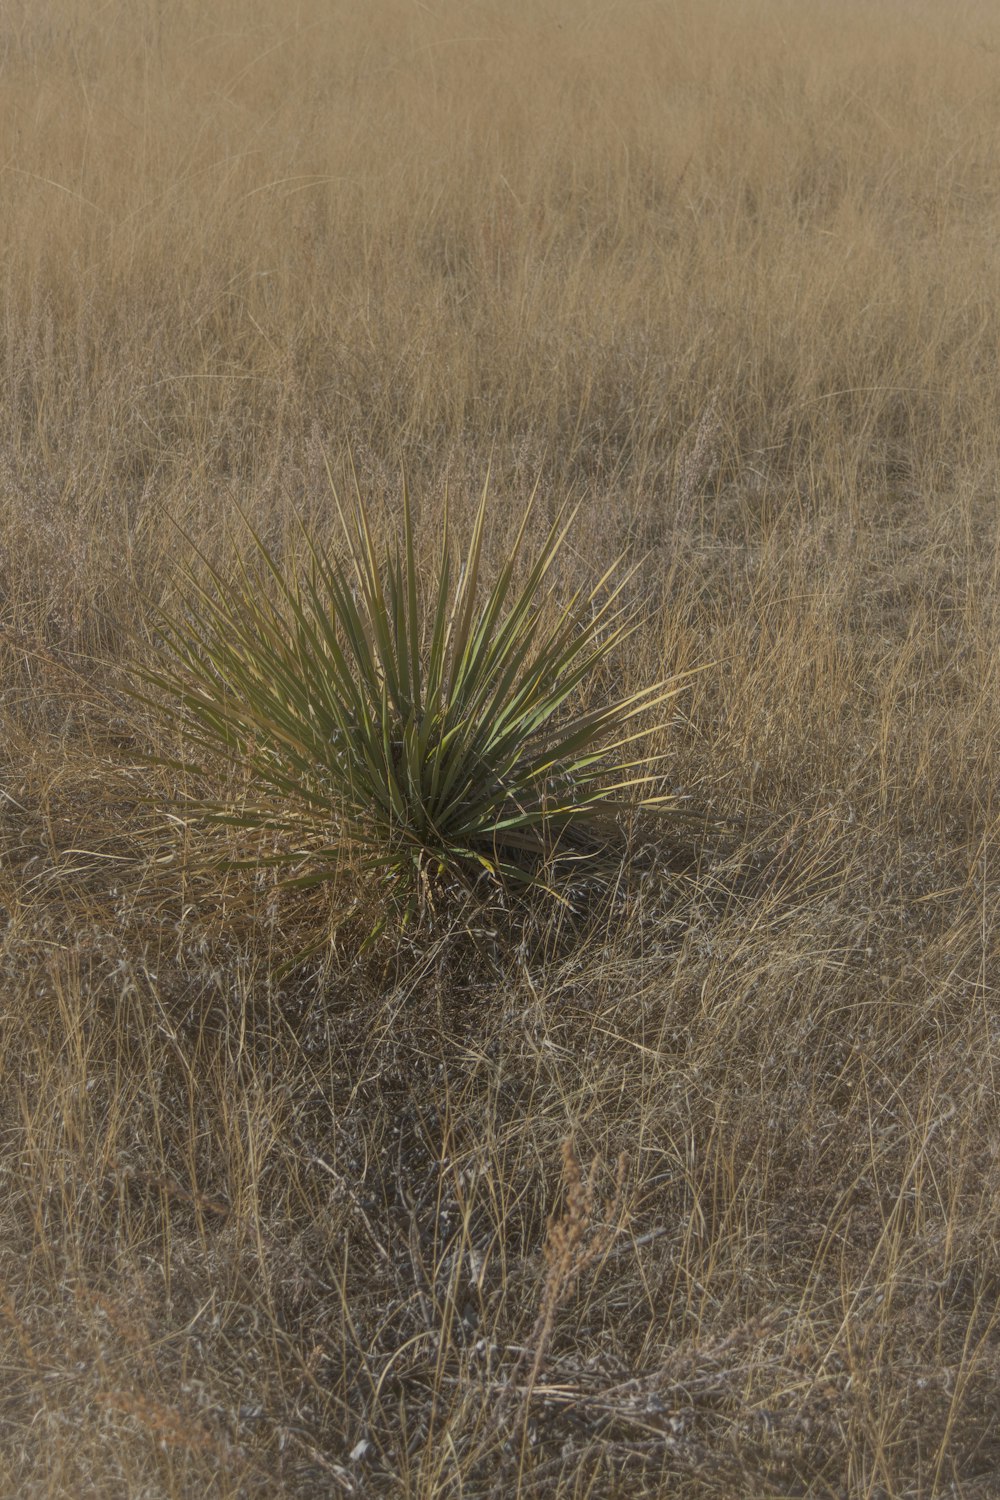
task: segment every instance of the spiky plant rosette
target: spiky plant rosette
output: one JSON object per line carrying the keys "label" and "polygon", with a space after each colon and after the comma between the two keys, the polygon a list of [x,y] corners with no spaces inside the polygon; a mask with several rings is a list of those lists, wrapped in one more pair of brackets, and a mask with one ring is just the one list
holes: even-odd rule
{"label": "spiky plant rosette", "polygon": [[426,581],[418,564],[410,501],[404,485],[401,541],[381,553],[360,490],[346,510],[333,492],[343,535],[342,555],[332,555],[304,532],[305,566],[291,577],[247,521],[252,546],[238,554],[235,583],[208,566],[206,583],[187,570],[184,605],[159,620],[166,662],[142,675],[180,708],[179,725],[191,753],[184,766],[206,777],[225,764],[249,791],[237,800],[195,801],[187,811],[272,837],[268,863],[284,865],[287,884],[314,884],[359,861],[410,897],[430,875],[538,883],[554,850],[638,808],[669,810],[674,798],[656,790],[655,759],[633,753],[662,725],[649,714],[680,692],[680,678],[665,679],[596,707],[585,705],[583,687],[638,624],[621,600],[629,576],[618,562],[593,586],[556,605],[549,580],[573,518],[560,512],[533,561],[520,565],[531,508],[529,503],[508,558],[488,587],[482,577],[488,480],[462,563],[455,562],[446,501],[436,576]]}

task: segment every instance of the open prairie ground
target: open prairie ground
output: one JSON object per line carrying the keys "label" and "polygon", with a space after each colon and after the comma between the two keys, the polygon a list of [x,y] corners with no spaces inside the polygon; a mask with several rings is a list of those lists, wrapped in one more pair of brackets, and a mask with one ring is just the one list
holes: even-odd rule
{"label": "open prairie ground", "polygon": [[[4,1],[0,21],[0,1493],[11,1497],[532,1496],[986,1497],[1000,1494],[1000,1187],[997,748],[999,739],[1000,13],[994,5],[893,0],[494,0]],[[705,823],[636,823],[611,875],[565,909],[540,893],[482,907],[441,904],[366,946],[381,900],[348,854],[330,888],[292,898],[265,873],[213,869],[204,858],[221,836],[169,816],[180,773],[146,763],[178,752],[173,727],[128,696],[136,665],[157,660],[156,606],[169,605],[192,540],[224,576],[234,569],[237,504],[279,554],[295,553],[297,519],[337,544],[326,464],[345,483],[351,455],[384,536],[396,535],[404,465],[426,556],[439,537],[444,493],[463,533],[492,464],[487,563],[495,571],[535,483],[534,542],[564,499],[580,506],[554,582],[557,599],[627,553],[641,626],[593,694],[699,666],[661,739],[670,779]],[[308,938],[330,931],[312,959],[282,968]]]}

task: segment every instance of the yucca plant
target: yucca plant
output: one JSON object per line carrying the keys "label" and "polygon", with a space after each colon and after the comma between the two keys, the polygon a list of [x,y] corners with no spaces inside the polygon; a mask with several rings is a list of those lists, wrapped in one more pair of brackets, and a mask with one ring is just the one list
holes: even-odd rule
{"label": "yucca plant", "polygon": [[270,862],[284,865],[288,883],[303,884],[329,879],[347,852],[412,901],[424,883],[440,875],[541,883],[554,851],[637,807],[667,809],[673,798],[654,789],[653,767],[628,752],[660,726],[647,715],[679,692],[680,679],[667,679],[596,707],[582,705],[580,689],[638,623],[620,602],[628,576],[617,563],[590,589],[556,606],[547,581],[573,518],[562,511],[521,580],[516,581],[531,505],[525,513],[510,555],[488,588],[482,581],[483,545],[489,498],[486,481],[464,560],[456,563],[445,506],[437,576],[425,581],[418,566],[409,495],[404,484],[401,539],[381,557],[360,491],[346,510],[333,492],[345,542],[340,556],[330,554],[303,532],[307,562],[299,577],[290,577],[248,522],[251,549],[239,553],[235,585],[208,567],[209,582],[201,585],[189,569],[184,606],[159,621],[168,661],[143,676],[181,707],[180,727],[205,776],[220,762],[239,772],[250,794],[234,802],[199,802],[195,809],[209,817],[277,836]]}

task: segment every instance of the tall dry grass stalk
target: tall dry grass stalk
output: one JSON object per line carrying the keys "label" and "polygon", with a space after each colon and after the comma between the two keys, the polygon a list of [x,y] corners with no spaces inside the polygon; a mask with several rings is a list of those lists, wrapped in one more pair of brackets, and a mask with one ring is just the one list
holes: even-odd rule
{"label": "tall dry grass stalk", "polygon": [[[0,1494],[14,1496],[584,1495],[987,1496],[995,1492],[998,1250],[997,748],[1000,744],[996,374],[1000,280],[997,10],[984,2],[680,0],[395,3],[6,0],[0,26]],[[498,577],[533,485],[540,482],[529,556],[565,501],[580,508],[551,580],[564,600],[628,548],[639,563],[628,592],[646,622],[594,693],[605,701],[710,660],[651,750],[670,752],[671,790],[726,817],[738,835],[698,841],[636,827],[633,863],[570,920],[530,903],[358,950],[364,909],[306,966],[278,975],[324,915],[322,894],[282,896],[266,871],[206,877],[202,832],[175,833],[149,809],[186,788],[183,773],[149,773],[146,748],[176,758],[180,741],[125,697],[125,663],[154,650],[156,609],[176,606],[177,521],[225,581],[235,499],[280,564],[301,562],[298,519],[336,548],[325,463],[340,482],[353,449],[378,542],[397,534],[400,464],[411,478],[419,568],[431,570],[445,484],[465,538],[492,454],[494,506],[483,537],[484,578]],[[513,1442],[506,1395],[547,1293],[546,1238],[567,1135],[583,1158],[632,1163],[599,1268],[561,1287]]]}

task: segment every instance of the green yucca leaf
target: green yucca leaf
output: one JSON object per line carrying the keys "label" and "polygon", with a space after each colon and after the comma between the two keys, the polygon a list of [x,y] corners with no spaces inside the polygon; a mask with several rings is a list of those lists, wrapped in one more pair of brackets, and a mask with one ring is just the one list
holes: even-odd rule
{"label": "green yucca leaf", "polygon": [[[333,492],[344,544],[339,556],[328,552],[303,531],[307,564],[301,576],[290,578],[247,521],[250,549],[237,555],[236,582],[228,583],[203,558],[208,580],[202,585],[189,571],[182,609],[159,620],[165,660],[140,674],[157,703],[180,707],[180,732],[205,779],[221,764],[238,773],[249,791],[246,801],[203,800],[190,809],[227,825],[281,834],[289,843],[255,863],[289,866],[288,882],[299,888],[328,878],[344,852],[412,893],[423,868],[530,881],[543,879],[539,863],[571,828],[603,827],[635,808],[678,811],[675,798],[655,788],[660,757],[639,756],[637,748],[663,725],[652,716],[682,690],[682,677],[665,679],[592,709],[580,705],[580,693],[592,675],[638,626],[637,617],[621,603],[631,574],[617,560],[589,591],[579,590],[557,610],[546,590],[575,513],[560,509],[534,558],[516,582],[534,497],[524,512],[510,554],[488,589],[482,583],[489,482],[487,475],[464,558],[456,574],[445,495],[442,542],[435,579],[421,577],[409,490],[403,489],[401,539],[383,557],[358,486],[348,509]],[[271,597],[257,584],[254,566],[271,582]]]}

